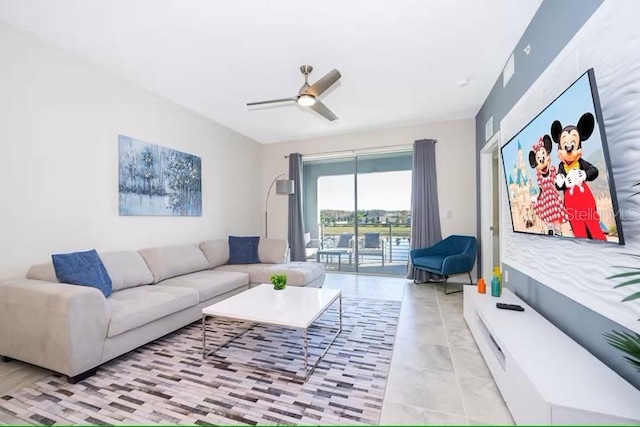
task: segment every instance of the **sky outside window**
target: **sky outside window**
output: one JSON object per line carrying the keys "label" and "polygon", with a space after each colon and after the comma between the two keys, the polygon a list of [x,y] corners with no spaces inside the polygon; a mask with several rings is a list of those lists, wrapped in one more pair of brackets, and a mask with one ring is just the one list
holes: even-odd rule
{"label": "sky outside window", "polygon": [[[358,210],[369,210],[378,209],[392,211],[410,210],[411,196],[411,171],[396,171],[392,172],[386,172],[358,174]],[[318,210],[354,210],[354,175],[336,175],[334,176],[323,176],[318,179]]]}

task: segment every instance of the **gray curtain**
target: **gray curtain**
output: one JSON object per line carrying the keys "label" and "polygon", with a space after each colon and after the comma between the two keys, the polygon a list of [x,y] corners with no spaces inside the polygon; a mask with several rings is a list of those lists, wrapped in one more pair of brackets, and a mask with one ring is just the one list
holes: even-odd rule
{"label": "gray curtain", "polygon": [[290,255],[291,261],[301,261],[306,262],[306,254],[304,238],[304,231],[302,211],[302,159],[300,153],[293,153],[289,155],[289,179],[294,180],[294,194],[289,195],[288,216],[288,239],[290,247]]}
{"label": "gray curtain", "polygon": [[[437,187],[435,152],[435,140],[431,139],[415,140],[413,150],[412,192],[411,201],[411,249],[418,249],[428,247],[442,240]],[[417,271],[414,278],[413,266],[409,265],[408,279],[426,280],[439,277],[423,271]]]}

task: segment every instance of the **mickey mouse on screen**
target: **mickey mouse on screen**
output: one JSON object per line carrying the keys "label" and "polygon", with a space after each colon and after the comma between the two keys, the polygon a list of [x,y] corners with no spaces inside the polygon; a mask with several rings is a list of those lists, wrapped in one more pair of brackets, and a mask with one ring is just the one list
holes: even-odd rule
{"label": "mickey mouse on screen", "polygon": [[599,240],[607,240],[600,226],[600,219],[597,211],[595,199],[587,183],[595,180],[598,176],[598,169],[582,158],[582,143],[590,137],[595,127],[595,119],[592,113],[585,113],[580,118],[577,125],[568,125],[563,127],[559,120],[554,121],[551,126],[551,135],[554,142],[558,144],[558,155],[561,161],[558,168],[558,172],[555,178],[555,184],[557,189],[564,192],[564,204],[575,237],[588,238]]}

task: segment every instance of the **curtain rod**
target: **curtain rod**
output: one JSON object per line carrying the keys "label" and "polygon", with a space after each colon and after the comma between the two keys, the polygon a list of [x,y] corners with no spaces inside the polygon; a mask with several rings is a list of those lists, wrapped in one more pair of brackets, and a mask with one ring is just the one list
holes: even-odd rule
{"label": "curtain rod", "polygon": [[[410,148],[412,145],[390,145],[386,146],[380,146],[367,148],[346,150],[331,151],[327,152],[305,153],[301,153],[301,156],[310,156],[330,154],[350,153],[365,152],[369,150],[373,150],[391,148]],[[284,158],[289,158],[289,155],[284,155]],[[437,143],[437,140],[434,139],[434,143]]]}

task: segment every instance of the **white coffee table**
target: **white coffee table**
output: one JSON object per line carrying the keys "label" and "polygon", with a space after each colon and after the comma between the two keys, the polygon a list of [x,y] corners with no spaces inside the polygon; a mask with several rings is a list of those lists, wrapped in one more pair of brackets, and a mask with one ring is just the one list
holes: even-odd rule
{"label": "white coffee table", "polygon": [[[304,374],[304,380],[309,378],[342,330],[342,300],[340,290],[315,288],[307,288],[290,286],[282,290],[274,290],[272,284],[262,284],[202,309],[203,349],[203,359],[215,353],[251,329],[257,324],[280,326],[295,329],[303,330]],[[327,346],[323,351],[318,360],[309,368],[308,333],[309,328],[337,299],[339,303],[339,325]],[[207,352],[206,345],[206,317],[216,317],[251,323],[251,325],[222,344]]]}

